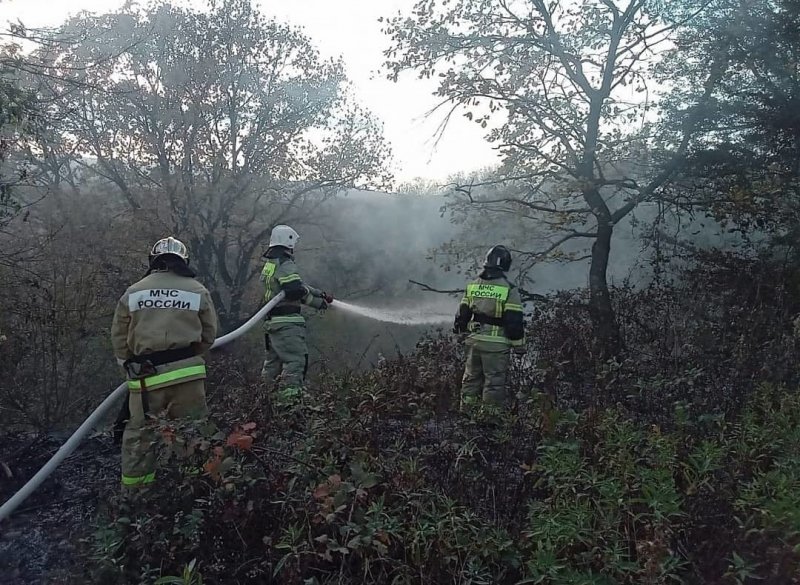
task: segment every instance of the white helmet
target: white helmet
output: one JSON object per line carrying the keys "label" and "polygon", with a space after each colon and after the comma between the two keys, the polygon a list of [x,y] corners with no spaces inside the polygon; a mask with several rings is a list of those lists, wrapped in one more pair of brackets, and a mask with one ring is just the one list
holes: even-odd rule
{"label": "white helmet", "polygon": [[156,258],[162,255],[169,254],[176,255],[188,263],[189,257],[187,247],[179,240],[171,236],[161,239],[155,243],[151,250],[150,257],[151,262]]}
{"label": "white helmet", "polygon": [[299,240],[299,234],[293,229],[286,225],[279,225],[272,229],[269,243],[269,247],[280,246],[293,250]]}

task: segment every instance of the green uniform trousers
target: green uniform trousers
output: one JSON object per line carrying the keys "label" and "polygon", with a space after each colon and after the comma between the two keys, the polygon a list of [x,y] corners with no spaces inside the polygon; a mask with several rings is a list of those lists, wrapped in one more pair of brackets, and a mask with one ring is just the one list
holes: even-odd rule
{"label": "green uniform trousers", "polygon": [[273,323],[268,321],[265,327],[266,335],[267,354],[262,370],[262,377],[269,390],[277,386],[282,390],[300,392],[303,386],[308,366],[308,354],[305,324],[297,323]]}
{"label": "green uniform trousers", "polygon": [[[138,392],[129,392],[129,403],[130,417],[124,429],[122,445],[122,483],[126,486],[136,487],[152,483],[155,478],[155,467],[157,454],[156,433],[143,408],[142,395]],[[165,416],[169,419],[204,419],[208,413],[205,395],[205,380],[201,379],[170,386],[147,392],[148,414]]]}
{"label": "green uniform trousers", "polygon": [[510,348],[503,347],[500,351],[493,348],[491,352],[483,348],[469,343],[465,346],[466,360],[464,374],[462,380],[462,401],[464,405],[475,404],[481,401],[485,404],[500,406],[505,405],[507,398],[506,388],[510,358]]}

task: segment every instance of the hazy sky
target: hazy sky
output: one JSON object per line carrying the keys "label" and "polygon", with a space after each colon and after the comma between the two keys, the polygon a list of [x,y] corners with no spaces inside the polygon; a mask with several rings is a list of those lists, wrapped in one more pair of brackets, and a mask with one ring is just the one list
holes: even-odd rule
{"label": "hazy sky", "polygon": [[[435,146],[433,137],[442,115],[426,118],[426,114],[438,101],[431,93],[436,83],[431,80],[419,80],[409,74],[398,83],[392,83],[376,72],[382,62],[382,51],[388,44],[377,17],[393,15],[399,10],[407,14],[415,0],[253,0],[266,15],[303,27],[324,56],[342,56],[345,62],[359,100],[383,121],[386,135],[393,146],[396,178],[401,181],[420,177],[442,181],[453,173],[479,169],[496,163],[496,154],[483,138],[483,130],[459,116],[453,117],[443,138]],[[69,14],[82,10],[100,12],[116,9],[124,3],[120,0],[8,0],[0,3],[0,23],[18,19],[30,26],[50,26],[60,24]]]}

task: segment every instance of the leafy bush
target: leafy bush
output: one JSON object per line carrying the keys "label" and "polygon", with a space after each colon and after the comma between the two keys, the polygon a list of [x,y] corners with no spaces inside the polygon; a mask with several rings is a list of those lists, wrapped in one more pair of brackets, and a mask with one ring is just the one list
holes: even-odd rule
{"label": "leafy bush", "polygon": [[[239,424],[227,433],[161,424],[161,466],[157,485],[141,501],[116,503],[98,528],[91,545],[94,556],[92,580],[143,583],[168,576],[175,582],[232,583],[660,583],[689,581],[745,582],[756,577],[790,584],[799,569],[798,472],[795,455],[800,447],[800,398],[777,388],[764,387],[734,420],[723,417],[687,420],[673,431],[641,425],[614,409],[587,412],[555,411],[552,433],[542,437],[541,418],[525,407],[505,424],[489,426],[455,415],[419,420],[394,411],[365,386],[348,390],[340,385],[323,388],[312,403],[277,407],[274,419]],[[373,419],[358,410],[387,406]]]}
{"label": "leafy bush", "polygon": [[564,409],[621,405],[629,415],[660,424],[670,424],[677,406],[699,413],[735,413],[762,382],[795,387],[800,381],[795,365],[800,357],[800,347],[792,324],[800,309],[800,267],[766,258],[751,259],[717,252],[694,256],[691,266],[680,269],[673,283],[656,280],[643,289],[626,286],[615,288],[613,298],[627,348],[616,361],[599,364],[592,352],[591,330],[586,311],[586,291],[565,291],[536,308],[530,331],[537,363],[526,374],[526,385],[541,389]]}

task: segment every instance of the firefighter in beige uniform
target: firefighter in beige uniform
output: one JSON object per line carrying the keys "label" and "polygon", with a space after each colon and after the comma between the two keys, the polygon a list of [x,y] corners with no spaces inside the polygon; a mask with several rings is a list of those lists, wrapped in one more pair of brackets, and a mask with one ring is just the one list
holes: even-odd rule
{"label": "firefighter in beige uniform", "polygon": [[185,245],[175,238],[169,237],[158,241],[153,247],[150,256],[150,269],[144,278],[127,289],[117,305],[111,331],[113,350],[118,362],[125,368],[128,378],[130,416],[124,430],[122,441],[122,483],[126,486],[140,486],[153,482],[155,478],[155,433],[147,423],[147,414],[162,414],[169,418],[184,418],[201,419],[207,415],[204,381],[206,374],[204,355],[216,339],[217,317],[208,290],[194,279],[195,273],[188,267],[188,254]]}

